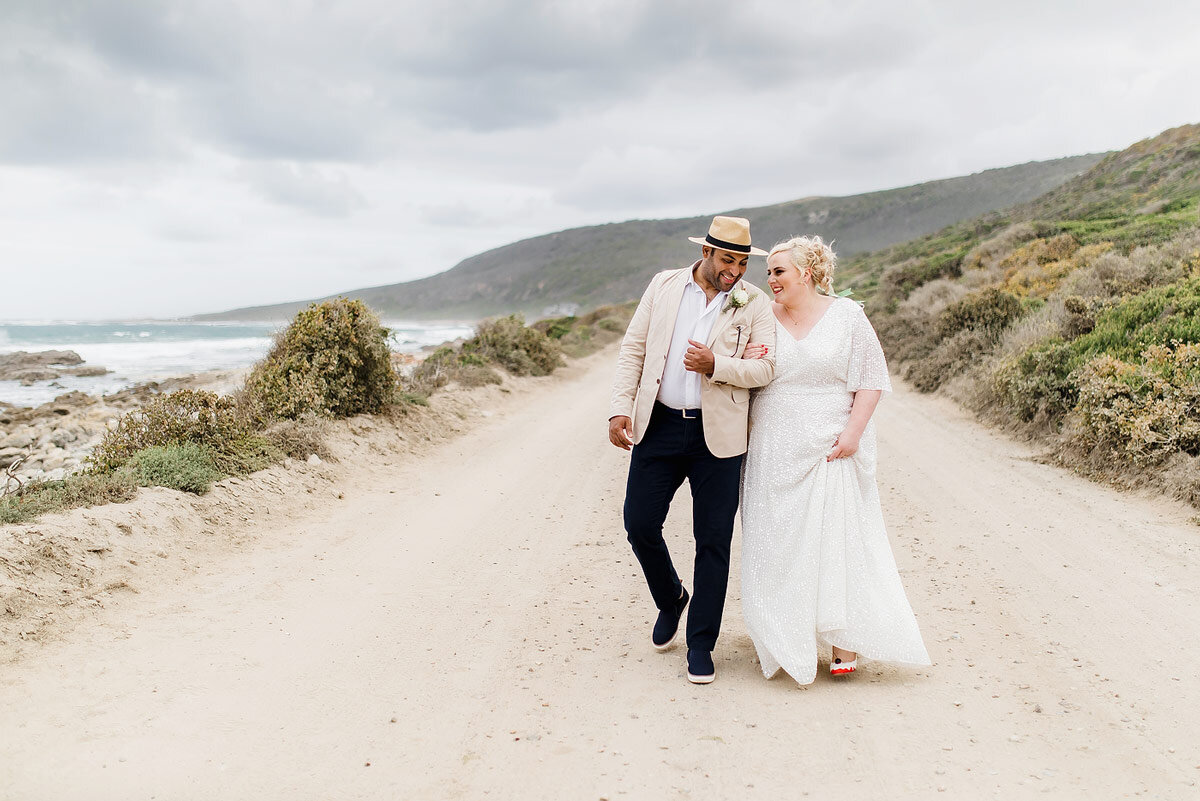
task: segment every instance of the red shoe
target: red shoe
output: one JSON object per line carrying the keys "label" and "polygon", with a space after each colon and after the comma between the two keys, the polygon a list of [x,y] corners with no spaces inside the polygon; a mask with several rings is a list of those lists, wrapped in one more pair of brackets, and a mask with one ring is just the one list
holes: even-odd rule
{"label": "red shoe", "polygon": [[844,661],[836,657],[830,665],[830,673],[832,676],[845,675],[855,672],[857,663],[857,658],[849,661]]}

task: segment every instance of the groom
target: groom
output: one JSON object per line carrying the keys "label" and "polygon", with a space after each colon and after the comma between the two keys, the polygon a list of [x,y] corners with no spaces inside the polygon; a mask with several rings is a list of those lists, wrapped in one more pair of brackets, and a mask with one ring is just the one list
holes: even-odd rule
{"label": "groom", "polygon": [[[718,637],[727,585],[733,524],[738,505],[740,469],[747,442],[748,388],[769,384],[774,374],[775,321],[764,294],[741,282],[750,255],[768,255],[751,244],[749,222],[742,218],[715,216],[706,238],[688,237],[701,246],[701,259],[688,267],[657,273],[644,293],[621,344],[610,407],[609,438],[614,445],[632,451],[624,510],[625,527],[659,613],[650,638],[656,650],[667,650],[675,641],[681,616],[691,599],[687,622],[688,680],[701,685],[716,678],[711,653]],[[693,531],[696,544],[692,598],[674,569],[662,532],[670,501],[686,477],[693,496]],[[740,356],[751,341],[768,347],[766,358],[745,361]]]}

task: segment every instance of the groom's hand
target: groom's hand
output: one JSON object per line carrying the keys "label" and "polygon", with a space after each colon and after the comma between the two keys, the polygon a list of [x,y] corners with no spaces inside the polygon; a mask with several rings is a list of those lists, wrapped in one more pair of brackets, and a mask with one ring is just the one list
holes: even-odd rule
{"label": "groom's hand", "polygon": [[610,442],[616,446],[629,451],[633,444],[632,439],[632,422],[630,417],[626,416],[615,416],[609,420],[609,434]]}
{"label": "groom's hand", "polygon": [[690,346],[684,356],[684,365],[686,370],[711,376],[715,368],[715,359],[711,350],[702,343],[688,339]]}

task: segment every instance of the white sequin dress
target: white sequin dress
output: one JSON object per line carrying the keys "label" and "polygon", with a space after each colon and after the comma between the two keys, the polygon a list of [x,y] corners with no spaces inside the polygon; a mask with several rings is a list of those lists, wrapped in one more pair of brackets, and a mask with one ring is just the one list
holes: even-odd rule
{"label": "white sequin dress", "polygon": [[742,479],[742,604],[746,624],[756,647],[764,675],[771,678],[781,667],[802,685],[815,680],[819,642],[849,650],[869,659],[920,665],[931,664],[903,588],[885,530],[876,481],[877,444],[873,419],[866,427],[855,455],[826,463],[825,458],[849,419],[854,390],[867,389],[891,390],[884,356],[874,331],[858,303],[837,298],[805,337],[799,341],[777,323],[776,373],[772,383],[754,395],[750,412],[750,437]]}

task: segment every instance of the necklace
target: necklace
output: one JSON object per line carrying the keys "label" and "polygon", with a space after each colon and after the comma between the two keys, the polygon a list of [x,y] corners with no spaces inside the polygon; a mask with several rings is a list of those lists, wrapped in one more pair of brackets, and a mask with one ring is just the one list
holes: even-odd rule
{"label": "necklace", "polygon": [[794,326],[799,326],[800,322],[794,317],[790,308],[785,304],[781,304],[787,316]]}

